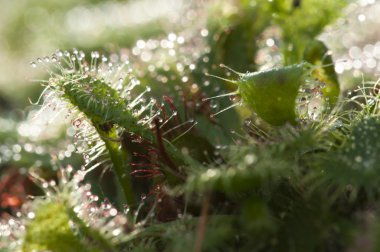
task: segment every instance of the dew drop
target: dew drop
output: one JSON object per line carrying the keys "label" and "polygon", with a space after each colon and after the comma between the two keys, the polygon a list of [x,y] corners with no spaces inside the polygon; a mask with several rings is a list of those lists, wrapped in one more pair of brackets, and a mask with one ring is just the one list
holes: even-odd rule
{"label": "dew drop", "polygon": [[95,51],[94,51],[92,52],[91,53],[91,57],[96,59],[99,58],[99,52]]}
{"label": "dew drop", "polygon": [[201,36],[203,37],[207,37],[209,33],[210,32],[206,29],[202,29],[201,32]]}
{"label": "dew drop", "polygon": [[80,207],[79,206],[75,206],[74,209],[73,209],[75,213],[79,213],[80,211]]}
{"label": "dew drop", "polygon": [[121,230],[122,229],[118,228],[112,231],[112,233],[113,236],[119,236],[117,235],[121,234]]}
{"label": "dew drop", "polygon": [[355,158],[355,162],[359,163],[362,162],[362,157],[360,156],[356,156]]}
{"label": "dew drop", "polygon": [[256,156],[252,154],[249,154],[245,156],[244,159],[245,163],[248,165],[253,164],[256,160]]}
{"label": "dew drop", "polygon": [[115,208],[113,208],[109,210],[110,217],[111,216],[116,216],[118,212],[117,211]]}
{"label": "dew drop", "polygon": [[180,36],[177,38],[177,43],[179,44],[183,44],[185,41],[184,37]]}
{"label": "dew drop", "polygon": [[275,42],[272,38],[270,38],[266,40],[266,44],[269,48],[270,47],[274,46]]}
{"label": "dew drop", "polygon": [[171,41],[175,41],[177,38],[176,34],[172,33],[171,32],[168,36],[168,39]]}
{"label": "dew drop", "polygon": [[190,64],[189,67],[190,70],[194,70],[196,68],[195,64]]}
{"label": "dew drop", "polygon": [[183,76],[181,79],[182,82],[186,83],[189,79],[187,76]]}
{"label": "dew drop", "polygon": [[35,217],[35,213],[33,212],[29,212],[28,211],[27,216],[29,219],[34,219]]}
{"label": "dew drop", "polygon": [[366,20],[366,16],[363,14],[359,14],[361,15],[357,15],[359,16],[357,17],[359,22],[364,22]]}

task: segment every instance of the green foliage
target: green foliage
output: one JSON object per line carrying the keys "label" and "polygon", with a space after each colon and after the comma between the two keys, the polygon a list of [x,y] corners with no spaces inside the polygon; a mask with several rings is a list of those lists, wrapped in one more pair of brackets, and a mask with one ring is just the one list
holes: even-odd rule
{"label": "green foliage", "polygon": [[138,120],[127,108],[125,101],[119,97],[118,92],[107,84],[104,80],[92,77],[74,76],[68,75],[59,80],[51,79],[50,81],[52,88],[63,92],[63,98],[67,99],[72,105],[85,115],[92,123],[101,137],[105,137],[105,144],[115,168],[116,173],[122,186],[125,197],[129,204],[135,204],[134,195],[130,186],[131,180],[127,170],[126,159],[125,155],[119,151],[119,144],[113,142],[107,139],[117,138],[116,129],[114,125],[119,125],[126,128],[132,132],[146,138],[152,139],[152,135],[143,127],[138,125]]}
{"label": "green foliage", "polygon": [[[31,251],[35,250],[39,251],[46,250],[50,250],[59,252],[74,251],[100,251],[98,250],[89,250],[74,233],[69,223],[70,219],[63,204],[59,203],[50,202],[39,205],[35,218],[27,225],[27,231],[25,236],[22,251]],[[57,244],[61,244],[58,247]]]}
{"label": "green foliage", "polygon": [[302,59],[303,53],[307,48],[309,43],[313,40],[321,33],[323,29],[340,15],[339,10],[348,4],[348,0],[328,0],[324,1],[312,0],[301,0],[299,5],[294,5],[294,1],[288,0],[275,0],[272,6],[276,14],[275,22],[282,28],[283,43],[282,48],[284,52],[284,61],[286,65],[297,63]]}
{"label": "green foliage", "polygon": [[[380,149],[379,142],[379,136],[380,122],[378,117],[370,117],[368,118],[364,118],[357,122],[353,123],[350,134],[344,144],[337,150],[321,156],[322,164],[319,164],[322,174],[321,181],[325,181],[325,186],[336,186],[343,191],[348,189],[354,198],[356,198],[360,190],[364,189],[367,195],[373,198],[374,194],[378,194],[377,181],[379,158],[378,154]],[[353,187],[353,193],[349,188]]]}
{"label": "green foliage", "polygon": [[211,52],[206,55],[210,60],[209,66],[213,63],[223,63],[227,65],[233,66],[239,71],[256,70],[255,62],[255,57],[258,53],[259,47],[255,41],[258,36],[270,25],[271,17],[267,15],[270,6],[274,4],[267,1],[256,1],[253,3],[249,1],[238,1],[232,5],[229,1],[223,1],[223,3],[218,3],[210,10],[207,28],[210,34],[208,37],[208,42],[211,47]]}
{"label": "green foliage", "polygon": [[[36,104],[43,100],[39,114],[67,113],[73,127],[65,131],[75,137],[72,148],[84,156],[85,162],[79,164],[68,150],[58,150],[69,141],[61,129],[60,136],[47,141],[33,142],[33,146],[48,147],[43,154],[31,153],[29,145],[34,140],[17,136],[21,122],[4,119],[9,125],[0,134],[5,143],[0,150],[0,163],[6,170],[28,168],[32,179],[44,193],[43,199],[27,200],[25,194],[14,198],[1,193],[1,204],[25,201],[20,213],[10,207],[0,226],[0,251],[45,251],[253,251],[353,251],[361,237],[377,237],[379,232],[378,222],[379,182],[378,176],[380,143],[379,96],[378,82],[365,83],[346,98],[341,89],[329,49],[318,37],[325,27],[337,18],[347,1],[288,0],[258,1],[226,1],[202,5],[206,9],[187,13],[205,21],[204,26],[193,28],[194,19],[177,25],[176,32],[186,27],[186,33],[161,34],[149,40],[136,40],[158,32],[156,25],[136,36],[139,25],[128,35],[115,36],[125,43],[121,47],[136,45],[118,55],[113,53],[108,57],[95,51],[89,54],[79,50],[60,51],[31,63],[32,67],[41,66],[50,74],[42,84],[45,88]],[[275,33],[271,49],[275,54],[269,68],[259,63],[262,54],[268,53],[267,33]],[[42,2],[41,6],[51,11],[55,5],[68,8],[75,3]],[[0,178],[0,189],[10,187],[14,181],[4,172]],[[94,41],[85,51],[99,46],[110,38]],[[377,248],[376,239],[371,238],[369,244],[374,252]],[[228,77],[210,79],[210,73]],[[238,73],[238,80],[232,80],[231,73]],[[219,79],[227,80],[224,86]],[[32,162],[39,158],[44,162]]]}

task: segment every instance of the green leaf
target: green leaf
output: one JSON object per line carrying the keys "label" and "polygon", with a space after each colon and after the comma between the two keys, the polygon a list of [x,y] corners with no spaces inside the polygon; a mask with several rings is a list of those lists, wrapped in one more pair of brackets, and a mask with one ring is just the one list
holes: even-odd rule
{"label": "green leaf", "polygon": [[238,90],[245,104],[249,106],[260,118],[273,125],[282,125],[286,123],[296,124],[296,114],[295,110],[298,91],[304,80],[306,73],[306,65],[302,63],[281,68],[277,68],[259,72],[244,74],[238,84]]}
{"label": "green leaf", "polygon": [[325,84],[325,86],[322,90],[324,97],[327,101],[331,107],[335,105],[338,99],[340,93],[340,89],[337,75],[334,68],[334,64],[331,56],[328,51],[328,49],[325,44],[321,41],[317,40],[313,40],[306,46],[303,57],[305,61],[311,63],[315,67],[311,74],[312,77]]}

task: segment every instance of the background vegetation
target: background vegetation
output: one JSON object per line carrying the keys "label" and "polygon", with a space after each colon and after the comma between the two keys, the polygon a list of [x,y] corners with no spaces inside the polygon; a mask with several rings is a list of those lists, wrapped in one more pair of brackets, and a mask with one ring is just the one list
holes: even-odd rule
{"label": "background vegetation", "polygon": [[224,0],[212,1],[146,0],[134,1],[66,0],[12,1],[0,0],[0,251],[346,251],[378,251],[379,221],[380,122],[378,72],[380,68],[380,44],[378,31],[380,4],[374,0],[351,1],[347,0]]}

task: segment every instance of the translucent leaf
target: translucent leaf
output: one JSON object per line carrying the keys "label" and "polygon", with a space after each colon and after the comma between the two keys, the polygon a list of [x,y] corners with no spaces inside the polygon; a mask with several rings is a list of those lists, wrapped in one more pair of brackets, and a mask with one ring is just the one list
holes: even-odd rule
{"label": "translucent leaf", "polygon": [[295,110],[298,91],[303,82],[306,73],[305,64],[299,64],[280,68],[272,69],[267,71],[257,72],[245,74],[238,83],[239,87],[239,92],[245,104],[254,110],[257,115],[267,122],[273,125],[282,125],[288,122],[294,124],[296,121],[296,115]]}
{"label": "translucent leaf", "polygon": [[328,49],[322,41],[314,40],[309,43],[305,49],[304,54],[304,60],[314,65],[316,67],[311,74],[312,77],[325,84],[325,86],[322,90],[325,98],[327,98],[330,106],[334,106],[338,99],[340,91],[338,79],[337,75],[334,69],[334,64],[331,56],[329,53]]}

